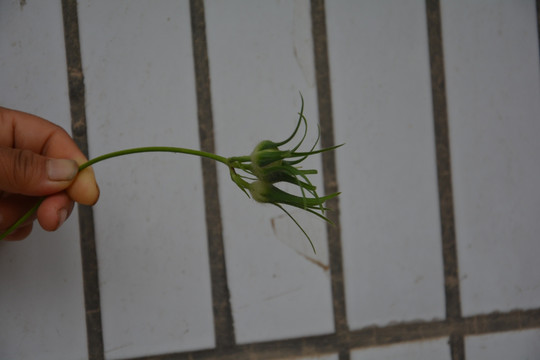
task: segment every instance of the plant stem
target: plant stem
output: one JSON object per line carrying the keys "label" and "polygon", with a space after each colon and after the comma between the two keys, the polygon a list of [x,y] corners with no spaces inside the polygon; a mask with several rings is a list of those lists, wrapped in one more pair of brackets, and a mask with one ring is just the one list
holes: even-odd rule
{"label": "plant stem", "polygon": [[35,205],[20,218],[4,232],[0,235],[0,241],[10,234],[20,226],[32,216],[37,210],[45,198],[46,197],[41,197]]}
{"label": "plant stem", "polygon": [[[214,154],[198,150],[176,147],[155,146],[151,147],[141,147],[122,150],[113,152],[99,156],[84,163],[79,166],[79,172],[101,161],[112,158],[136,153],[159,152],[166,152],[187,154],[211,159],[222,163],[229,166],[229,162],[227,158]],[[41,197],[36,204],[4,232],[0,236],[0,241],[10,234],[35,213],[45,198],[46,197]]]}
{"label": "plant stem", "polygon": [[79,167],[79,172],[86,168],[104,160],[111,158],[122,156],[130,154],[150,152],[163,152],[180,153],[198,156],[208,158],[222,163],[228,166],[228,162],[227,158],[214,154],[198,150],[176,147],[155,146],[151,147],[142,147],[127,149],[122,150],[113,152],[99,156],[84,163]]}

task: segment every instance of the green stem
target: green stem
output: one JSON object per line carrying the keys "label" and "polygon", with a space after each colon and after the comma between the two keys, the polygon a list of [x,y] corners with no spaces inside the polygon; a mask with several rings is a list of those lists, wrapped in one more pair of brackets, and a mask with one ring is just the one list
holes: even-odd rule
{"label": "green stem", "polygon": [[32,216],[37,210],[45,198],[41,197],[35,205],[20,218],[3,233],[0,236],[0,241],[10,234],[20,226]]}
{"label": "green stem", "polygon": [[185,148],[176,147],[155,146],[151,147],[141,147],[122,150],[102,155],[90,160],[84,164],[80,165],[79,170],[80,171],[99,162],[107,159],[126,155],[130,154],[150,152],[163,152],[180,153],[198,156],[208,158],[222,163],[228,165],[229,163],[227,158],[214,154],[202,151]]}
{"label": "green stem", "polygon": [[[122,150],[113,152],[99,156],[86,162],[79,166],[79,172],[101,161],[112,158],[136,153],[159,152],[166,152],[187,154],[211,159],[222,163],[229,166],[229,162],[227,158],[214,154],[198,150],[176,147],[155,146],[151,147],[141,147]],[[10,234],[35,213],[45,198],[46,197],[41,197],[36,204],[4,232],[0,236],[0,241]]]}

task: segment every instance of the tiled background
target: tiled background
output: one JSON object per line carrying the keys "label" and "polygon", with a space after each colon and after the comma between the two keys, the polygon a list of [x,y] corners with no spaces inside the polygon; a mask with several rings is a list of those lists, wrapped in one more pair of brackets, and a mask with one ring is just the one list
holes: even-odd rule
{"label": "tiled background", "polygon": [[327,190],[338,189],[343,192],[331,216],[339,226],[326,228],[318,219],[303,217],[319,252],[314,256],[302,235],[277,209],[252,203],[230,181],[226,170],[191,157],[166,154],[140,154],[95,165],[102,197],[94,208],[80,208],[56,234],[37,230],[23,243],[0,243],[0,359],[321,359],[540,359],[540,191],[540,120],[539,1],[451,0],[404,1],[302,0],[289,1],[205,0],[42,1],[0,1],[0,105],[38,114],[70,130],[91,157],[127,147],[161,145],[203,148],[226,156],[247,154],[262,139],[282,139],[291,131],[300,105],[299,90],[303,94],[314,140],[316,121],[322,122],[322,144],[347,143],[334,154],[306,164],[321,171],[316,183]]}

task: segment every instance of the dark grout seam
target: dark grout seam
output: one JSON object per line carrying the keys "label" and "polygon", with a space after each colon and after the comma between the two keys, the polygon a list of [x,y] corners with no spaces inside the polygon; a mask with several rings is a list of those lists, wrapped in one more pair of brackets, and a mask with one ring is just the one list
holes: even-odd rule
{"label": "dark grout seam", "polygon": [[[88,206],[78,205],[80,241],[83,273],[83,281],[85,308],[87,335],[88,356],[90,360],[99,360],[104,359],[104,353],[99,283],[93,212],[92,208]],[[77,7],[77,0],[62,0],[62,7],[68,78],[69,96],[73,138],[84,154],[88,157],[88,141],[86,127],[85,92],[85,87],[81,56]]]}
{"label": "dark grout seam", "polygon": [[540,0],[536,0],[536,6],[537,24],[538,40],[539,44],[539,53],[540,51]]}
{"label": "dark grout seam", "polygon": [[[313,39],[316,83],[317,87],[317,96],[319,115],[319,121],[321,129],[321,147],[329,147],[335,145],[331,95],[330,74],[328,51],[328,41],[327,37],[325,5],[324,0],[311,0],[311,9],[312,33]],[[334,325],[338,344],[342,344],[339,351],[339,360],[346,360],[350,359],[350,352],[346,345],[349,331],[347,320],[343,266],[339,204],[339,198],[336,197],[327,202],[327,206],[333,210],[327,214],[333,225],[327,225],[331,288],[333,303]],[[322,156],[324,187],[325,194],[338,192],[335,152],[324,152]]]}
{"label": "dark grout seam", "polygon": [[[458,321],[462,318],[461,307],[458,264],[454,212],[450,152],[445,76],[441,13],[439,0],[426,0],[426,10],[432,94],[435,140],[439,200],[444,273],[444,283],[446,306],[446,316],[449,321]],[[465,360],[463,337],[458,334],[450,334],[450,349],[453,360]]]}
{"label": "dark grout seam", "polygon": [[[215,336],[216,345],[217,349],[233,347],[236,343],[226,268],[218,187],[216,165],[214,161],[202,158],[205,209],[208,243]],[[206,33],[204,4],[202,0],[190,0],[190,7],[193,49],[199,128],[199,135],[201,150],[215,154],[214,134],[211,95],[209,67]]]}
{"label": "dark grout seam", "polygon": [[211,349],[180,353],[175,353],[135,358],[130,360],[249,360],[253,359],[266,360],[294,359],[304,357],[339,353],[345,347],[350,350],[361,349],[421,341],[429,341],[446,338],[453,334],[461,337],[468,336],[474,336],[532,329],[540,329],[540,309],[518,310],[502,313],[498,312],[473,316],[462,318],[458,321],[440,320],[394,324],[382,327],[372,326],[350,332],[346,343],[340,343],[337,334],[332,334],[273,341],[240,345],[226,349]]}

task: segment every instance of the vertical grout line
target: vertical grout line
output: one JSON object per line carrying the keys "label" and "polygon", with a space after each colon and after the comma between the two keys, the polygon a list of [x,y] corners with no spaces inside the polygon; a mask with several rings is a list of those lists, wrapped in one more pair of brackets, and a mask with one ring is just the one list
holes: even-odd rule
{"label": "vertical grout line", "polygon": [[[329,147],[334,145],[334,131],[332,110],[330,76],[326,23],[325,5],[324,0],[311,0],[311,15],[315,65],[319,119],[321,130],[321,147]],[[350,356],[348,336],[349,332],[346,310],[344,278],[339,210],[339,197],[329,200],[327,206],[333,210],[328,213],[328,217],[334,225],[327,224],[328,244],[334,319],[335,329],[340,348],[339,355],[339,360],[348,360]],[[324,185],[325,194],[333,193],[338,191],[335,152],[326,152],[322,154]]]}
{"label": "vertical grout line", "polygon": [[[99,360],[104,359],[104,353],[99,285],[97,257],[95,238],[93,211],[90,206],[78,205],[80,241],[81,249],[87,337],[88,356],[90,360]],[[83,153],[88,157],[88,141],[86,127],[85,92],[84,78],[82,66],[77,8],[77,0],[62,0],[62,7],[67,66],[70,107],[72,122],[72,132],[75,141]]]}
{"label": "vertical grout line", "polygon": [[536,6],[537,24],[537,29],[538,35],[537,39],[539,44],[539,52],[540,50],[540,0],[536,0]]}
{"label": "vertical grout line", "polygon": [[[236,342],[227,277],[219,197],[216,165],[214,161],[202,158],[202,171],[204,187],[204,195],[209,257],[216,348],[220,349],[233,347]],[[215,153],[214,135],[209,68],[204,6],[203,0],[190,0],[190,7],[193,49],[199,128],[199,134],[201,150]]]}
{"label": "vertical grout line", "polygon": [[[444,271],[444,282],[446,306],[446,318],[450,323],[462,320],[457,250],[455,226],[452,181],[447,106],[443,46],[441,13],[439,0],[426,0],[426,10],[429,52],[434,123],[439,200]],[[453,360],[465,360],[463,334],[453,333],[450,336],[450,349]]]}

